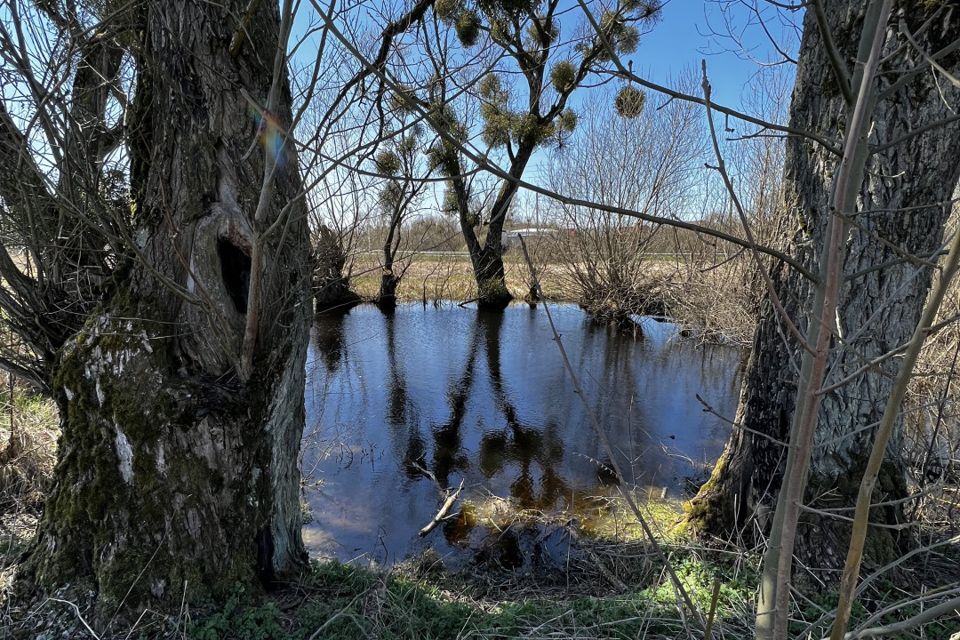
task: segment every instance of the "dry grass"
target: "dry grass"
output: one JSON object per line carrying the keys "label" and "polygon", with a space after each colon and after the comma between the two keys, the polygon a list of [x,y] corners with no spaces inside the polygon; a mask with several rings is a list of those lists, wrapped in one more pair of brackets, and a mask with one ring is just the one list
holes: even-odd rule
{"label": "dry grass", "polygon": [[[469,257],[463,254],[424,255],[420,254],[405,262],[405,266],[398,266],[397,273],[406,268],[396,295],[399,302],[431,302],[444,300],[465,301],[476,299],[477,289]],[[365,299],[375,300],[379,291],[381,272],[380,262],[375,254],[363,254],[355,257],[352,268],[351,289]],[[540,266],[541,285],[545,296],[556,301],[573,302],[577,300],[575,291],[561,266],[554,264]],[[529,292],[529,275],[526,265],[519,260],[520,256],[511,253],[505,260],[507,287],[517,300],[523,300]]]}
{"label": "dry grass", "polygon": [[17,559],[32,537],[47,489],[51,480],[56,456],[59,420],[56,408],[52,402],[34,395],[22,387],[6,384],[0,396],[0,497],[0,595],[8,588]]}
{"label": "dry grass", "polygon": [[911,473],[912,491],[919,496],[910,513],[932,530],[941,530],[944,537],[960,534],[960,412],[960,324],[954,320],[960,316],[960,283],[955,282],[942,305],[939,321],[946,323],[940,330],[928,339],[920,356],[903,408],[905,420],[903,451]]}
{"label": "dry grass", "polygon": [[59,434],[59,419],[57,409],[52,401],[32,394],[19,387],[14,387],[12,400],[8,389],[0,406],[4,419],[0,428],[0,441],[2,448],[0,455],[0,509],[7,511],[19,508],[23,510],[37,510],[41,504],[51,477],[56,455],[56,441]]}
{"label": "dry grass", "polygon": [[[668,317],[681,326],[685,334],[704,341],[749,346],[755,322],[756,293],[746,271],[749,255],[718,263],[699,259],[673,258],[656,255],[645,259],[641,279],[634,287],[644,295],[645,303],[639,312]],[[399,302],[472,301],[476,296],[476,285],[469,257],[464,254],[418,254],[408,260],[397,294]],[[577,265],[551,259],[549,255],[534,256],[543,294],[552,301],[583,304],[590,297],[575,274]],[[376,254],[362,254],[354,257],[350,288],[366,300],[375,300],[379,292],[381,268]],[[505,258],[507,286],[517,301],[526,299],[530,286],[529,269],[518,252],[511,252]]]}

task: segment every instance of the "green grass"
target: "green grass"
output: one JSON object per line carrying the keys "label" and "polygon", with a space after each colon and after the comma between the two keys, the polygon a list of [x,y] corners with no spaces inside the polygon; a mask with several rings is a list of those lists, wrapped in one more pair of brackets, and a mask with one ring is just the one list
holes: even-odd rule
{"label": "green grass", "polygon": [[657,587],[609,597],[578,596],[567,599],[512,599],[495,603],[471,601],[466,583],[462,593],[456,594],[402,574],[380,574],[364,569],[332,563],[313,564],[298,589],[308,595],[297,608],[284,613],[276,600],[243,604],[243,594],[227,603],[223,610],[195,623],[189,635],[196,640],[216,640],[230,638],[241,640],[283,640],[315,637],[336,640],[355,640],[366,637],[387,640],[438,640],[470,637],[475,638],[502,639],[522,637],[583,637],[600,638],[683,637],[684,623],[676,613],[675,601],[665,589]]}
{"label": "green grass", "polygon": [[[315,562],[294,586],[276,595],[256,597],[240,589],[222,608],[194,621],[187,635],[195,640],[302,640],[306,639],[357,640],[364,637],[382,640],[413,640],[547,638],[687,638],[689,621],[679,614],[676,595],[665,573],[655,568],[644,584],[631,584],[625,592],[599,596],[589,594],[609,592],[609,585],[578,584],[566,589],[540,587],[535,578],[479,569],[451,573],[417,570],[415,563],[385,572],[331,562]],[[681,580],[704,615],[709,610],[714,581],[721,582],[716,621],[733,637],[743,637],[748,628],[755,574],[735,568],[718,555],[716,562],[675,548],[674,563]]]}
{"label": "green grass", "polygon": [[[314,563],[295,588],[296,604],[289,603],[289,594],[256,598],[240,590],[218,611],[196,621],[189,627],[187,637],[197,640],[308,640],[322,638],[332,640],[441,640],[467,638],[497,640],[520,638],[702,638],[688,618],[679,614],[675,590],[663,574],[650,585],[603,597],[579,595],[545,597],[534,589],[527,598],[517,590],[500,599],[476,595],[469,575],[447,577],[437,582],[400,571],[384,573],[336,563]],[[745,638],[752,636],[752,604],[757,576],[754,568],[682,553],[674,554],[674,568],[693,600],[704,614],[710,609],[714,582],[719,582],[715,629],[722,629],[724,637]],[[924,640],[946,640],[960,629],[960,619],[947,617],[923,628]],[[836,605],[836,593],[820,592],[799,614],[806,620],[815,620]],[[870,624],[891,623],[917,613],[920,609],[896,611]],[[854,611],[853,625],[868,618],[868,610],[859,603]],[[806,624],[798,621],[792,625],[793,637],[808,629]],[[812,637],[820,637],[830,629],[825,626],[815,629]],[[915,633],[896,637],[905,639],[920,637]]]}

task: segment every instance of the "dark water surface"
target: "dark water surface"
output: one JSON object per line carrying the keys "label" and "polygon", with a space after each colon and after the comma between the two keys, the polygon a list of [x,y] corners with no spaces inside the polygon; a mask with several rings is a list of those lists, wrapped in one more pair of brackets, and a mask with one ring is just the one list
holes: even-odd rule
{"label": "dark water surface", "polygon": [[[307,427],[304,439],[303,470],[311,486],[306,495],[315,518],[303,531],[312,554],[346,561],[359,557],[388,564],[430,547],[444,554],[458,551],[464,534],[447,525],[420,539],[417,531],[432,519],[442,502],[437,484],[455,488],[464,480],[463,498],[473,502],[505,497],[515,507],[575,518],[586,496],[611,495],[616,480],[602,464],[606,458],[564,368],[542,307],[512,306],[502,313],[487,313],[451,305],[439,308],[403,304],[389,317],[372,306],[359,306],[345,316],[321,318],[313,330],[307,369]],[[551,308],[568,355],[605,429],[631,486],[676,488],[720,455],[730,428],[722,420],[704,411],[697,393],[721,415],[733,417],[736,402],[739,351],[717,346],[700,347],[676,339],[672,325],[643,320],[644,340],[636,340],[594,323],[575,305],[555,305]]]}

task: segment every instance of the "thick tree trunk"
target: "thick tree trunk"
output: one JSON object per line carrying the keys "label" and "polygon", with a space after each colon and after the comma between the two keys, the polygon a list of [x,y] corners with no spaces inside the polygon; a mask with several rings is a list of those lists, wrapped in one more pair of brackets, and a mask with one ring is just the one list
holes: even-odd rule
{"label": "thick tree trunk", "polygon": [[[456,178],[451,181],[457,198],[460,227],[469,251],[478,289],[477,300],[479,308],[489,310],[502,310],[514,299],[506,286],[502,236],[507,213],[518,188],[515,183],[508,181],[504,182],[491,209],[491,215],[486,237],[482,245],[474,232],[472,216],[469,210],[469,198],[463,178]],[[535,148],[535,144],[531,139],[522,143],[511,165],[510,175],[518,179],[522,176],[524,170]]]}
{"label": "thick tree trunk", "polygon": [[479,308],[489,310],[503,310],[513,298],[506,285],[501,243],[499,239],[492,245],[489,234],[483,248],[476,257],[472,259],[475,277],[478,287],[477,302]]}
{"label": "thick tree trunk", "polygon": [[[111,616],[118,605],[177,611],[182,601],[221,596],[240,583],[268,582],[299,567],[305,557],[300,534],[298,451],[303,425],[304,370],[309,324],[309,243],[296,154],[279,136],[290,126],[290,99],[284,76],[277,109],[261,117],[271,84],[279,32],[278,3],[257,3],[257,15],[245,27],[246,40],[235,57],[226,51],[248,3],[157,2],[143,6],[131,159],[137,247],[114,279],[99,310],[61,351],[52,383],[62,414],[62,434],[54,482],[36,539],[20,577],[20,586],[48,594],[69,585],[75,595],[89,589],[98,598],[94,618]],[[262,292],[259,324],[250,379],[239,375],[250,278],[258,278]],[[277,153],[277,168],[266,222],[253,220],[264,177],[265,153]],[[259,241],[266,268],[251,276],[251,248]],[[282,233],[265,234],[265,229],[281,215]]]}
{"label": "thick tree trunk", "polygon": [[409,202],[401,202],[396,205],[392,213],[388,233],[383,246],[383,263],[380,286],[377,299],[378,306],[385,312],[389,313],[397,307],[396,292],[400,282],[400,277],[394,272],[395,258],[399,249],[402,218],[405,209]]}
{"label": "thick tree trunk", "polygon": [[[940,247],[950,206],[942,204],[950,199],[960,171],[960,123],[936,124],[953,114],[960,92],[947,81],[935,77],[921,55],[896,30],[901,18],[914,33],[933,9],[913,2],[900,2],[889,27],[885,49],[887,55],[902,46],[886,67],[924,69],[892,87],[902,73],[881,73],[880,91],[870,143],[874,149],[849,232],[838,320],[841,341],[834,340],[826,387],[850,378],[850,382],[825,394],[820,408],[806,504],[818,510],[853,506],[871,445],[873,428],[882,414],[900,360],[893,357],[860,373],[864,364],[907,342],[918,320],[928,291],[932,270],[917,260],[904,259],[905,254],[928,261]],[[778,494],[786,454],[779,442],[787,439],[795,403],[800,351],[769,301],[763,307],[743,388],[736,428],[712,474],[690,506],[690,523],[704,531],[726,537],[755,531],[754,518],[764,528],[770,497]],[[809,140],[790,138],[787,143],[784,177],[786,204],[797,223],[791,253],[812,269],[824,244],[831,181],[839,158]],[[832,74],[825,47],[810,9],[804,19],[804,31],[790,116],[790,126],[836,140],[845,129],[845,107]],[[841,568],[849,535],[848,521],[806,513],[797,555],[810,567]],[[866,3],[836,0],[825,3],[827,18],[844,61],[852,70]],[[810,282],[779,263],[770,270],[780,299],[802,331],[808,324],[804,314],[813,296]],[[895,436],[888,449],[888,459],[880,479],[876,501],[890,501],[906,497],[905,471],[899,455],[899,438]],[[933,53],[960,37],[960,23],[949,9],[944,17],[919,36],[920,46]],[[877,528],[872,534],[871,554],[875,561],[889,555],[899,543],[896,530]],[[901,522],[901,503],[873,509],[874,522]],[[959,67],[956,53],[938,61],[950,70]],[[908,134],[910,139],[885,148]]]}
{"label": "thick tree trunk", "polygon": [[313,250],[313,273],[312,282],[316,313],[341,313],[347,311],[361,301],[359,296],[350,289],[348,277],[344,275],[344,267],[346,263],[346,256],[337,235],[331,230],[322,226],[315,239]]}
{"label": "thick tree trunk", "polygon": [[481,244],[473,228],[474,224],[473,216],[469,210],[469,196],[462,176],[451,180],[457,198],[459,223],[468,249],[478,290],[477,297],[478,308],[492,310],[503,310],[513,298],[505,283],[505,272],[502,255],[501,231],[489,230],[485,242]]}
{"label": "thick tree trunk", "polygon": [[385,312],[392,312],[397,307],[396,293],[400,280],[392,271],[392,267],[384,266],[379,289],[377,301],[377,305]]}

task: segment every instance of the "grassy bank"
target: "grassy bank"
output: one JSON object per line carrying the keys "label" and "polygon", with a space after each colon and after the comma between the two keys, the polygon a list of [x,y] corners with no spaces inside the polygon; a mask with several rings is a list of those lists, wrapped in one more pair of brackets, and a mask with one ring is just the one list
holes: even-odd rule
{"label": "grassy bank", "polygon": [[[226,637],[227,631],[237,638],[324,638],[339,639],[370,638],[416,640],[467,638],[586,638],[691,637],[693,631],[678,614],[672,588],[659,581],[623,592],[611,593],[609,585],[580,584],[567,589],[557,584],[559,576],[522,579],[490,571],[484,576],[439,573],[426,558],[385,573],[336,564],[316,564],[295,587],[302,600],[285,612],[281,601],[269,600],[254,608],[230,607],[192,627],[193,637],[207,639]],[[712,578],[723,569],[711,565],[691,563],[681,566],[681,577],[704,607],[710,606]],[[740,619],[743,611],[742,592],[727,586],[718,604],[719,623],[742,636],[745,630]]]}
{"label": "grassy bank", "polygon": [[[632,285],[642,293],[649,314],[669,316],[690,334],[706,341],[748,346],[751,339],[755,318],[755,293],[744,279],[742,262],[733,261],[720,264],[703,263],[678,257],[666,257],[660,254],[646,258],[643,278]],[[476,296],[476,285],[469,256],[463,253],[415,254],[396,268],[403,274],[397,293],[398,302],[472,301]],[[538,259],[534,256],[542,292],[549,301],[583,304],[585,297],[582,281],[578,281],[575,265],[562,261]],[[365,300],[374,301],[378,296],[382,272],[379,256],[373,252],[354,256],[350,278],[350,288]],[[505,255],[506,286],[517,301],[526,300],[530,287],[530,269],[517,250]],[[615,293],[609,302],[616,306]]]}
{"label": "grassy bank", "polygon": [[[125,638],[176,638],[184,640],[355,640],[362,638],[397,640],[628,639],[703,639],[704,631],[678,604],[677,592],[660,564],[651,558],[651,549],[640,542],[612,546],[608,555],[597,554],[594,566],[536,575],[520,575],[490,568],[451,572],[443,569],[435,555],[428,554],[386,572],[331,562],[313,562],[301,576],[271,594],[254,593],[239,586],[225,601],[184,608],[176,615],[162,616],[148,612],[132,623],[115,623],[110,630],[96,634],[103,640]],[[751,638],[756,557],[671,546],[666,549],[679,579],[704,617],[712,615],[714,638]],[[821,591],[804,599],[792,625],[790,638],[822,638],[828,631],[835,594]],[[899,608],[870,594],[860,599],[854,612],[854,625],[866,622],[873,627],[898,621],[919,611],[923,605],[914,602]],[[944,619],[909,633],[882,637],[945,640],[960,629],[956,620]],[[87,637],[70,605],[49,601],[33,621],[55,618],[62,624],[73,622],[76,634],[60,637]],[[598,562],[609,563],[607,571],[621,571],[630,564],[636,580],[624,588],[613,586],[596,568]],[[881,586],[889,598],[899,587],[889,582]],[[32,630],[20,626],[18,637],[33,637]]]}
{"label": "grassy bank", "polygon": [[[432,302],[436,300],[470,300],[476,297],[476,285],[469,256],[462,254],[418,254],[403,266],[403,277],[397,292],[398,302]],[[376,254],[363,254],[355,257],[351,279],[351,289],[365,299],[372,300],[378,296],[382,270]],[[538,272],[544,294],[551,299],[567,302],[577,302],[576,291],[561,265],[554,264],[540,267]],[[516,299],[523,300],[529,292],[529,272],[526,264],[519,261],[520,256],[515,253],[505,259],[505,266],[508,289]]]}

